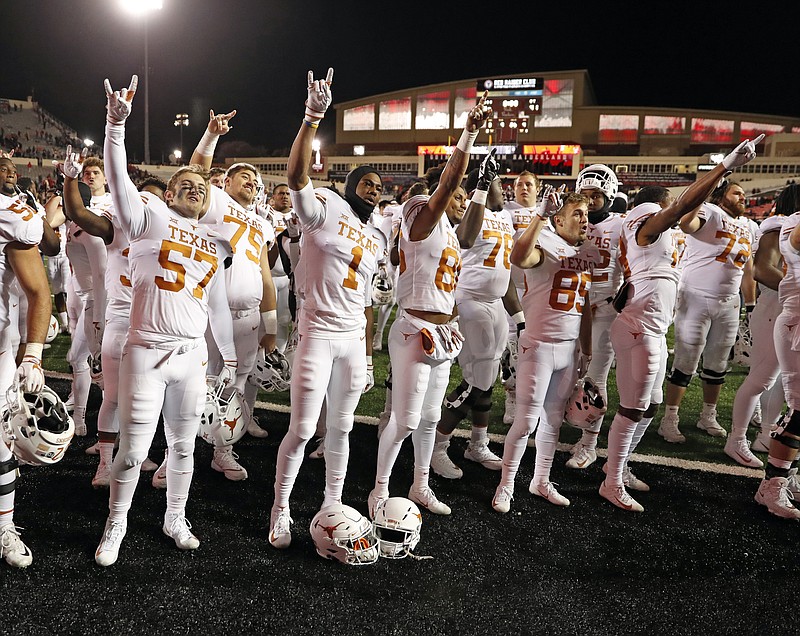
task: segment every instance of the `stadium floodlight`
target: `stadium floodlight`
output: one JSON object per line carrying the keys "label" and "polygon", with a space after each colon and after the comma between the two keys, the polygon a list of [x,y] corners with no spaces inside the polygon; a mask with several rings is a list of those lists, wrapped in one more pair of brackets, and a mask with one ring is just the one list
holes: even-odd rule
{"label": "stadium floodlight", "polygon": [[181,163],[180,162],[182,158],[182,150],[178,149],[177,149],[173,151],[173,154],[175,158],[177,163]]}
{"label": "stadium floodlight", "polygon": [[151,11],[163,9],[163,0],[118,0],[121,7],[130,13],[136,15],[145,15]]}
{"label": "stadium floodlight", "polygon": [[88,148],[91,148],[94,144],[95,142],[91,139],[87,137],[83,141],[84,145]]}
{"label": "stadium floodlight", "polygon": [[162,9],[163,5],[163,0],[118,0],[121,7],[127,12],[143,19],[144,27],[144,103],[144,164],[150,164],[149,116],[149,57],[148,34],[148,25],[147,16],[154,11]]}

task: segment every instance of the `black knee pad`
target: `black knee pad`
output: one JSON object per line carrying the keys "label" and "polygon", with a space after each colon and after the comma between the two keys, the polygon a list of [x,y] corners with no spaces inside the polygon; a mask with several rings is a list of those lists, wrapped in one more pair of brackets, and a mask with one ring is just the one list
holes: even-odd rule
{"label": "black knee pad", "polygon": [[719,372],[703,368],[700,374],[700,378],[705,382],[710,385],[720,385],[724,384],[727,371]]}
{"label": "black knee pad", "polygon": [[673,367],[669,380],[670,383],[675,385],[680,386],[685,388],[689,386],[692,376],[691,374],[686,374],[679,370]]}
{"label": "black knee pad", "polygon": [[777,428],[771,433],[771,437],[786,446],[793,449],[800,449],[800,411],[790,410],[786,415],[778,424]]}
{"label": "black knee pad", "polygon": [[461,384],[449,395],[445,399],[444,406],[447,410],[457,413],[462,419],[468,416],[470,411],[474,406],[482,391],[471,386],[463,379]]}
{"label": "black knee pad", "polygon": [[485,391],[480,391],[480,394],[474,404],[473,409],[475,412],[479,412],[484,413],[490,411],[492,406],[492,389],[489,389]]}
{"label": "black knee pad", "polygon": [[645,411],[644,410],[643,418],[654,418],[661,404],[655,403],[651,403]]}
{"label": "black knee pad", "polygon": [[2,475],[17,469],[19,464],[15,456],[5,461],[0,462],[0,475]]}

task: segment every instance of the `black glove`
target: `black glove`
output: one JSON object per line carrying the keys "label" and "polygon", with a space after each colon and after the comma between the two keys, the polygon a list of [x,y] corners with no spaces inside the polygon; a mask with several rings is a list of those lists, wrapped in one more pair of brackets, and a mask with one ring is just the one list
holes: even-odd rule
{"label": "black glove", "polygon": [[493,148],[479,166],[477,189],[479,190],[488,191],[491,182],[497,177],[499,169],[499,163],[495,156],[498,148]]}

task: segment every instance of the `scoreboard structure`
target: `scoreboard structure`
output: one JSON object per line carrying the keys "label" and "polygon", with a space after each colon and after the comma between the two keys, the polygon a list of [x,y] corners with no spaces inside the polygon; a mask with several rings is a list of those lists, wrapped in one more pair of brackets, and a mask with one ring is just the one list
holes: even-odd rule
{"label": "scoreboard structure", "polygon": [[544,93],[544,79],[540,77],[523,77],[521,78],[488,78],[478,80],[476,88],[478,97],[488,90],[486,104],[492,107],[493,113],[492,120],[487,123],[486,131],[493,139],[494,143],[516,143],[519,131],[526,132],[533,126],[534,117],[541,113]]}

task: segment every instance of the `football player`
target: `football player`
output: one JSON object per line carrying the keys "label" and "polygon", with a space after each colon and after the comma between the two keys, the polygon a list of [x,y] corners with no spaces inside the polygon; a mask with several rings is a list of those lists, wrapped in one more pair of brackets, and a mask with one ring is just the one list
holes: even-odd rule
{"label": "football player", "polygon": [[591,359],[591,312],[587,302],[593,268],[600,263],[600,255],[593,243],[587,241],[589,198],[575,192],[562,199],[561,194],[548,187],[533,219],[514,245],[510,261],[524,271],[526,291],[522,298],[523,312],[532,320],[535,315],[536,325],[525,329],[520,336],[517,369],[517,402],[514,422],[506,437],[500,483],[491,504],[497,512],[508,513],[513,496],[515,478],[530,435],[536,432],[536,456],[534,476],[528,488],[531,493],[559,506],[568,506],[571,501],[558,492],[549,477],[567,402],[574,388],[577,377],[582,377]]}
{"label": "football player", "polygon": [[[505,209],[511,212],[514,226],[514,232],[513,241],[517,240],[529,225],[535,213],[535,207],[540,185],[538,177],[531,172],[522,171],[514,182],[514,199],[506,204]],[[509,366],[507,370],[504,366],[504,375],[506,395],[505,408],[503,419],[504,424],[512,424],[514,420],[516,401],[515,385],[516,381],[516,370]],[[509,358],[517,356],[518,342],[518,325],[525,316],[516,316],[509,320],[509,334],[508,338]],[[512,263],[511,270],[511,278],[516,288],[518,296],[521,300],[524,293],[524,273]]]}
{"label": "football player", "polygon": [[106,79],[107,115],[104,150],[115,211],[121,230],[130,241],[129,256],[132,295],[129,332],[121,356],[119,379],[120,445],[112,466],[108,519],[94,559],[101,567],[115,564],[127,524],[127,516],[138,481],[141,463],[146,457],[162,410],[169,455],[167,470],[167,508],[162,529],[181,550],[194,550],[200,545],[184,515],[193,471],[193,450],[206,397],[205,371],[207,356],[204,334],[209,321],[225,364],[220,380],[229,383],[236,377],[236,355],[224,279],[219,268],[231,253],[230,246],[206,225],[197,222],[207,209],[210,186],[205,171],[197,165],[180,168],[170,179],[164,201],[149,193],[139,193],[128,176],[124,140],[126,119],[130,114],[138,78],[134,75],[129,87],[114,92]]}
{"label": "football player", "polygon": [[630,455],[652,420],[662,399],[662,381],[666,371],[667,348],[665,335],[673,319],[679,277],[677,224],[692,228],[699,214],[699,207],[728,170],[745,164],[755,158],[755,145],[763,139],[763,134],[752,141],[744,141],[725,157],[721,163],[686,189],[674,201],[666,189],[659,186],[646,188],[638,193],[623,225],[621,244],[627,284],[615,302],[615,307],[621,312],[611,327],[611,338],[617,362],[616,375],[619,398],[619,407],[609,430],[607,474],[599,490],[599,494],[623,510],[641,512],[645,508],[628,494],[625,485],[625,473]]}
{"label": "football player", "polygon": [[[597,388],[604,402],[608,404],[607,381],[614,356],[609,334],[610,327],[617,315],[611,303],[622,282],[622,268],[618,257],[620,236],[623,220],[623,214],[613,213],[611,209],[618,199],[618,180],[613,170],[603,164],[594,164],[582,169],[576,180],[576,192],[589,197],[589,220],[588,239],[598,248],[602,261],[593,271],[589,297],[592,314],[592,360],[585,376],[592,381]],[[583,431],[581,439],[571,448],[571,455],[566,464],[569,468],[584,469],[596,461],[596,447],[603,420],[602,416]]]}
{"label": "football player", "polygon": [[675,321],[675,351],[672,370],[667,385],[665,414],[657,432],[669,443],[685,443],[685,438],[678,428],[679,420],[678,409],[702,355],[703,367],[700,374],[703,390],[703,408],[696,426],[713,437],[727,437],[727,431],[717,422],[716,407],[727,370],[729,355],[734,344],[739,323],[740,303],[740,286],[747,304],[755,303],[755,289],[752,274],[751,246],[755,238],[747,219],[741,216],[746,211],[744,191],[739,184],[725,180],[713,192],[698,214],[680,225],[686,235],[686,255],[679,287]]}
{"label": "football player", "polygon": [[503,194],[497,173],[498,165],[491,153],[481,165],[467,176],[465,188],[471,197],[470,206],[456,231],[461,245],[462,268],[456,290],[456,305],[464,341],[458,360],[462,373],[462,382],[445,398],[443,416],[437,426],[436,441],[430,466],[437,475],[458,480],[464,472],[449,459],[447,450],[453,432],[463,418],[472,416],[471,440],[463,456],[491,470],[501,470],[502,460],[489,449],[487,432],[492,399],[492,388],[498,376],[500,361],[508,336],[507,314],[513,316],[522,313],[516,288],[511,280],[509,255],[512,247],[513,223],[510,212],[503,208]]}
{"label": "football player", "polygon": [[[38,393],[44,385],[44,376],[41,365],[41,358],[50,318],[50,290],[38,247],[44,232],[43,218],[27,203],[27,198],[16,191],[17,174],[15,164],[3,156],[0,160],[0,409],[6,408],[6,391],[13,385],[18,385],[27,393]],[[7,445],[0,442],[0,555],[11,567],[26,567],[32,563],[32,553],[20,538],[19,531],[13,523],[17,461]],[[27,342],[21,364],[17,368],[10,337],[10,302],[12,285],[18,285],[27,300]]]}
{"label": "football player", "polygon": [[361,166],[348,173],[343,197],[326,188],[314,189],[308,174],[316,131],[332,100],[331,91],[333,69],[329,69],[325,79],[315,80],[309,70],[305,116],[290,151],[287,179],[293,206],[301,225],[300,264],[294,275],[303,300],[298,319],[299,340],[293,364],[291,383],[291,413],[289,429],[279,446],[274,487],[275,498],[270,517],[269,541],[275,548],[287,548],[291,541],[290,495],[303,459],[305,446],[316,430],[323,403],[327,406],[325,447],[326,483],[322,507],[341,502],[349,455],[349,433],[353,425],[355,408],[368,383],[368,368],[371,364],[371,334],[365,309],[371,302],[371,284],[378,260],[385,252],[386,240],[382,233],[367,223],[383,189],[380,176],[372,166]]}
{"label": "football player", "polygon": [[761,482],[755,496],[756,502],[767,507],[769,512],[779,517],[800,520],[800,509],[792,503],[796,492],[800,496],[796,478],[798,450],[800,446],[800,331],[797,326],[800,322],[800,212],[796,212],[787,218],[780,232],[779,245],[786,271],[779,287],[779,294],[782,310],[775,322],[774,331],[774,341],[781,372],[788,411],[773,433],[764,478]]}
{"label": "football player", "polygon": [[399,310],[390,330],[388,341],[392,370],[392,413],[379,441],[375,486],[368,499],[369,514],[373,518],[378,506],[389,497],[389,480],[403,441],[413,433],[415,460],[414,480],[408,498],[437,514],[449,514],[451,509],[437,499],[428,482],[437,424],[441,417],[442,402],[448,385],[450,365],[460,350],[463,338],[453,322],[456,284],[461,265],[460,242],[447,214],[463,216],[466,195],[460,185],[469,161],[470,151],[480,129],[491,115],[491,108],[485,105],[486,92],[468,114],[466,126],[440,177],[438,184],[429,196],[421,195],[408,199],[403,207],[399,238],[399,276],[396,291]]}
{"label": "football player", "polygon": [[[779,379],[780,367],[775,349],[773,333],[776,319],[782,310],[777,291],[784,274],[779,242],[781,230],[789,215],[800,209],[800,186],[788,185],[776,199],[775,214],[762,222],[757,243],[754,247],[754,276],[760,287],[757,303],[749,319],[752,341],[749,372],[737,391],[733,404],[731,432],[724,449],[727,455],[742,465],[759,468],[764,465],[752,452],[747,442],[746,433],[760,396],[766,397],[771,388]],[[761,426],[764,434],[758,436],[769,449],[768,436],[779,415],[783,400],[779,399],[775,407],[763,409]],[[771,400],[764,400],[766,404],[771,406]]]}

